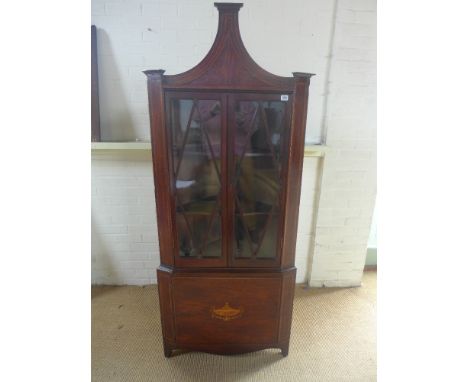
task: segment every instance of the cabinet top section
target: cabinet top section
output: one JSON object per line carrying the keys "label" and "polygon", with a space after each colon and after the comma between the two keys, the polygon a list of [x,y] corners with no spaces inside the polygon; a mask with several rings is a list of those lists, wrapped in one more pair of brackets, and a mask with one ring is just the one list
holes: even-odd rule
{"label": "cabinet top section", "polygon": [[237,13],[242,6],[243,8],[243,3],[219,3],[215,2],[214,5],[217,8],[221,11],[235,12]]}
{"label": "cabinet top section", "polygon": [[263,69],[251,58],[242,41],[239,28],[238,15],[243,3],[214,3],[219,12],[218,30],[214,43],[205,58],[197,65],[188,71],[175,75],[164,75],[164,70],[148,70],[144,72],[150,79],[160,79],[164,88],[173,89],[203,89],[214,90],[218,89],[233,90],[264,91],[293,91],[296,81],[308,81],[312,74],[306,73],[293,73],[293,77],[284,77],[275,75]]}

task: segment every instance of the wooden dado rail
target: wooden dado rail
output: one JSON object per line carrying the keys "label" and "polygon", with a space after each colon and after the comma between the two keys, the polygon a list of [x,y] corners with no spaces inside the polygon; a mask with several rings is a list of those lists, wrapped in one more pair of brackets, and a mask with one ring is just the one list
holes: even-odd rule
{"label": "wooden dado rail", "polygon": [[[151,142],[91,142],[91,148],[93,151],[98,150],[151,150]],[[320,157],[324,156],[327,150],[327,147],[323,145],[306,145],[304,152],[304,157]]]}

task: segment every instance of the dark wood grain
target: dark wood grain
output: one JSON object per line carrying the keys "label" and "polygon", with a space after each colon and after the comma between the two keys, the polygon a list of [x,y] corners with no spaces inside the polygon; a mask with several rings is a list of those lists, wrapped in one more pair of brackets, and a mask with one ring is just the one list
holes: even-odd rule
{"label": "dark wood grain", "polygon": [[287,170],[285,177],[286,181],[285,196],[285,208],[284,229],[283,252],[281,258],[281,266],[288,267],[294,265],[299,207],[301,192],[302,174],[304,154],[304,144],[307,114],[308,96],[308,91],[311,74],[303,73],[294,73],[295,83],[293,109],[292,114],[291,137],[289,145],[289,156]]}
{"label": "dark wood grain", "polygon": [[175,237],[173,227],[173,196],[171,192],[170,176],[165,123],[165,117],[164,96],[162,86],[162,82],[163,70],[145,72],[148,78],[148,87],[150,118],[150,128],[152,147],[153,171],[157,212],[157,219],[161,264],[172,266],[174,262],[173,250]]}
{"label": "dark wood grain", "polygon": [[285,273],[282,279],[281,304],[281,311],[279,327],[279,334],[278,342],[280,346],[283,356],[288,355],[289,349],[290,332],[292,320],[293,303],[296,272],[295,268]]}
{"label": "dark wood grain", "polygon": [[163,330],[163,340],[166,356],[169,356],[173,344],[175,340],[175,336],[174,321],[172,311],[172,295],[171,280],[172,270],[162,268],[157,271],[158,283],[158,290],[161,314],[161,322]]}
{"label": "dark wood grain", "polygon": [[294,87],[294,78],[277,76],[264,70],[251,58],[242,41],[238,24],[238,12],[242,4],[236,3],[214,3],[219,11],[219,19],[217,35],[211,49],[202,61],[193,68],[181,74],[165,76],[165,84],[166,88],[214,89],[231,91],[236,90],[269,91],[288,90],[292,91]]}
{"label": "dark wood grain", "polygon": [[[222,344],[276,343],[278,339],[278,327],[281,281],[280,277],[267,279],[263,278],[256,278],[252,275],[246,275],[239,274],[236,278],[225,278],[224,275],[199,277],[175,277],[173,282],[174,298],[174,310],[177,338],[177,342],[182,345],[207,343]],[[226,304],[234,310],[240,310],[239,316],[229,320],[224,320],[213,315],[212,311],[221,308]]]}
{"label": "dark wood grain", "polygon": [[[310,73],[293,73],[293,77],[282,77],[269,73],[255,63],[243,45],[238,25],[238,15],[242,3],[214,3],[219,11],[218,31],[212,47],[205,58],[192,69],[178,75],[164,75],[164,70],[151,70],[147,71],[154,175],[161,265],[157,273],[158,279],[165,355],[169,356],[177,349],[193,350],[219,354],[237,354],[268,348],[279,348],[284,356],[288,355],[296,270],[294,263],[307,110]],[[219,171],[221,182],[220,200],[221,204],[222,242],[219,258],[206,258],[199,256],[180,256],[176,218],[176,197],[174,176],[178,171],[171,154],[171,103],[177,111],[182,99],[219,100],[221,112],[221,141]],[[279,177],[277,251],[268,259],[256,258],[255,254],[250,258],[235,258],[234,253],[234,219],[236,198],[234,145],[235,135],[235,108],[238,101],[278,101],[282,95],[287,95],[280,160],[274,159],[275,166],[280,169]],[[208,142],[212,157],[214,148]],[[266,115],[262,114],[263,121],[266,125]]]}
{"label": "dark wood grain", "polygon": [[[218,270],[210,272],[192,269],[176,270],[162,267],[158,271],[158,279],[165,354],[169,357],[174,349],[195,350],[221,354],[238,354],[268,348],[279,348],[284,354],[288,350],[296,269],[263,272],[249,271],[226,272]],[[242,310],[242,314],[230,320],[224,320],[213,317],[212,310],[222,307],[227,303],[232,308]]]}

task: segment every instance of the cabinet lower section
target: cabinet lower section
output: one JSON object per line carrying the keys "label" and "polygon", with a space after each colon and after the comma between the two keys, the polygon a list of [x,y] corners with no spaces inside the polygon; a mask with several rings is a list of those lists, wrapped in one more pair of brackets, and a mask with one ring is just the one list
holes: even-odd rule
{"label": "cabinet lower section", "polygon": [[219,354],[237,354],[269,348],[280,348],[284,356],[288,352],[292,313],[296,268],[269,272],[229,271],[209,272],[173,270],[161,267],[157,273],[165,356],[170,356],[174,349],[193,350]]}

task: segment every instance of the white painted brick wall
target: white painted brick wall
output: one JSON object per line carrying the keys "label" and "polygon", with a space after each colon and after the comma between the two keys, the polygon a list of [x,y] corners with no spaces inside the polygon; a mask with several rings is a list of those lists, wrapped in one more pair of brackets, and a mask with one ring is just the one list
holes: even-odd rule
{"label": "white painted brick wall", "polygon": [[[92,23],[97,26],[102,139],[107,141],[136,140],[149,140],[149,121],[145,77],[142,70],[164,68],[169,75],[185,71],[197,64],[206,55],[214,40],[217,28],[217,11],[213,4],[215,0],[92,0]],[[240,12],[240,28],[245,45],[252,56],[261,66],[278,75],[291,76],[292,71],[313,72],[317,74],[311,86],[309,108],[307,136],[307,142],[320,142],[325,73],[331,28],[333,0],[291,0],[287,2],[280,0],[245,0]]]}
{"label": "white painted brick wall", "polygon": [[152,169],[150,152],[144,151],[107,151],[105,152],[94,152],[92,158],[92,282],[96,284],[127,284],[142,285],[156,282],[156,269],[159,265],[159,250],[157,232]]}
{"label": "white painted brick wall", "polygon": [[327,114],[326,119],[328,152],[324,162],[313,253],[309,286],[355,286],[360,285],[365,260],[376,190],[376,0],[338,0],[338,4],[332,55]]}
{"label": "white painted brick wall", "polygon": [[307,281],[311,250],[313,246],[313,229],[315,224],[314,217],[314,212],[317,208],[316,203],[319,185],[318,183],[321,159],[316,157],[306,157],[304,161],[302,183],[300,206],[298,221],[298,228],[296,250],[296,265],[297,269],[296,280],[297,283],[303,283]]}

